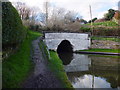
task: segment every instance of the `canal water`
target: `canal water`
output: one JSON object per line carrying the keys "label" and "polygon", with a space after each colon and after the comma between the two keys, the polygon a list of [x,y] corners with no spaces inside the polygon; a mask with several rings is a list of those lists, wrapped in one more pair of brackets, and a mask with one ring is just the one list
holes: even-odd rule
{"label": "canal water", "polygon": [[81,54],[69,53],[61,53],[63,54],[59,54],[59,56],[63,62],[64,66],[64,68],[68,76],[68,77],[74,88],[113,88],[115,89],[120,88],[120,60],[119,60],[120,58],[112,56],[96,55]]}

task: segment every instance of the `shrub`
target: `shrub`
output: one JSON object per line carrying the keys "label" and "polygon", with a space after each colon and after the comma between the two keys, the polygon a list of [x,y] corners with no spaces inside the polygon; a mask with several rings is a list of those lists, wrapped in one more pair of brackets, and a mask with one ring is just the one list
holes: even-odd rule
{"label": "shrub", "polygon": [[19,15],[17,11],[12,5],[10,2],[3,2],[2,5],[2,34],[3,38],[2,39],[3,49],[9,47],[14,46],[15,44],[15,46],[22,42],[24,39],[26,35],[26,30],[22,23],[22,22]]}
{"label": "shrub", "polygon": [[40,25],[30,25],[29,28],[30,29],[34,31],[40,31],[41,27]]}
{"label": "shrub", "polygon": [[56,31],[62,31],[63,30],[61,26],[59,25],[53,25],[51,28],[51,30]]}

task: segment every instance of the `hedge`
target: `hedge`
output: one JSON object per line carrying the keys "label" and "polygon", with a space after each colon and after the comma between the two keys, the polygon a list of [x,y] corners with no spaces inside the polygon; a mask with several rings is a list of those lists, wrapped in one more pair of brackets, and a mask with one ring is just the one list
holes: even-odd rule
{"label": "hedge", "polygon": [[8,47],[10,46],[14,46],[15,44],[15,46],[19,44],[23,41],[26,36],[26,32],[27,33],[25,28],[22,23],[21,19],[17,11],[12,5],[10,2],[2,2],[2,39],[3,49]]}

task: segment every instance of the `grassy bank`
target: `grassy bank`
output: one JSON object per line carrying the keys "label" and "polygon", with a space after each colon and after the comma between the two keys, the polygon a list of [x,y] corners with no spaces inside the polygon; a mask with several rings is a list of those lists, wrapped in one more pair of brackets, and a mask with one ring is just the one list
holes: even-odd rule
{"label": "grassy bank", "polygon": [[15,51],[17,52],[15,53],[6,59],[2,61],[4,62],[2,63],[3,65],[2,70],[3,72],[2,71],[3,75],[3,88],[18,88],[20,87],[20,83],[26,78],[29,73],[29,72],[33,65],[32,64],[30,56],[30,51],[32,47],[31,44],[32,41],[41,35],[41,34],[37,32],[29,31],[28,34],[27,38],[24,41],[21,45],[19,49],[20,50]]}
{"label": "grassy bank", "polygon": [[116,58],[119,60],[120,58],[120,56],[108,55],[97,55],[91,54],[88,56],[93,56],[100,57],[113,58],[113,59]]}
{"label": "grassy bank", "polygon": [[44,58],[46,58],[48,61],[48,67],[51,69],[52,73],[53,71],[56,76],[60,81],[64,89],[65,88],[72,88],[73,90],[73,88],[69,80],[68,79],[66,72],[65,73],[64,68],[62,62],[59,58],[56,52],[52,51],[48,51],[45,44],[44,45],[43,41],[40,41],[39,46],[40,44],[40,49],[42,50]]}
{"label": "grassy bank", "polygon": [[120,53],[120,49],[96,49],[98,48],[94,49],[85,50],[81,50],[79,51],[83,51],[94,52],[103,52],[116,53]]}
{"label": "grassy bank", "polygon": [[102,22],[94,22],[92,26],[93,26],[93,31],[91,28],[91,23],[88,23],[84,25],[81,27],[80,28],[81,32],[85,33],[89,32],[87,33],[92,32],[92,35],[97,36],[119,36],[119,34],[120,24],[119,26],[116,22],[112,21],[104,21]]}
{"label": "grassy bank", "polygon": [[[107,26],[111,26],[109,27],[114,26],[112,27],[117,26],[119,25],[115,22],[113,21],[112,21],[106,21],[102,22],[97,22],[92,24],[95,26],[100,26],[98,25]],[[89,23],[87,24],[85,25],[92,25]]]}
{"label": "grassy bank", "polygon": [[64,72],[64,68],[62,62],[59,58],[56,52],[52,51],[50,51],[50,55],[51,59],[49,60],[50,64],[49,62],[49,67],[51,68],[54,73],[55,71],[56,76],[60,79],[62,83],[64,88],[73,88],[69,80],[68,79],[68,78],[65,71]]}

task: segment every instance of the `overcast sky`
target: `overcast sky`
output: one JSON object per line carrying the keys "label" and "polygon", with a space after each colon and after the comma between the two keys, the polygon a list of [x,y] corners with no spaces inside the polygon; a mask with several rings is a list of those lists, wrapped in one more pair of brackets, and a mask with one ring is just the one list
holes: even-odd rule
{"label": "overcast sky", "polygon": [[[58,7],[62,7],[68,10],[71,10],[77,12],[81,15],[83,19],[90,20],[89,9],[89,5],[91,5],[92,9],[93,19],[94,17],[101,18],[102,18],[104,14],[105,13],[106,13],[108,9],[113,9],[117,10],[118,8],[118,1],[120,1],[120,0],[47,0],[49,1],[54,5]],[[12,2],[20,1],[21,2],[26,2],[27,5],[32,6],[39,7],[42,11],[43,9],[43,2],[45,2],[45,0],[9,0]]]}

